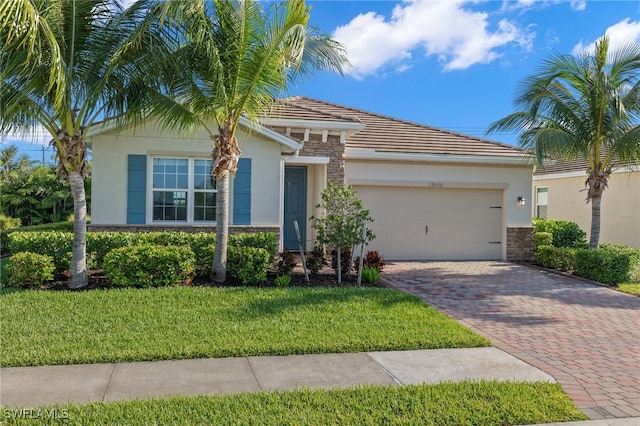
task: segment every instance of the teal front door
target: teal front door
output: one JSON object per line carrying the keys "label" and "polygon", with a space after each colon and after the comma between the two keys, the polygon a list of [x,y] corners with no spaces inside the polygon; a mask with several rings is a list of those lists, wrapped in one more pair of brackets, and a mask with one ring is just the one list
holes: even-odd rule
{"label": "teal front door", "polygon": [[294,225],[294,221],[298,221],[303,247],[306,239],[306,222],[307,224],[306,208],[307,168],[304,166],[285,166],[284,191],[284,210],[283,241],[284,247],[294,251],[299,251]]}

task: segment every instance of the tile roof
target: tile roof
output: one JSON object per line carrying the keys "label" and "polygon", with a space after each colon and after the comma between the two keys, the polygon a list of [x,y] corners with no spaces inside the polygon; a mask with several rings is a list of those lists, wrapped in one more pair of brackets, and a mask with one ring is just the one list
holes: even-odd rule
{"label": "tile roof", "polygon": [[588,166],[584,159],[579,159],[572,162],[567,162],[559,160],[546,164],[542,166],[537,166],[534,171],[535,176],[552,174],[574,172],[585,172],[585,177]]}
{"label": "tile roof", "polygon": [[346,140],[346,148],[359,148],[373,150],[377,152],[420,154],[440,154],[483,156],[521,157],[527,153],[518,148],[484,139],[453,132],[379,114],[306,97],[297,96],[283,99],[272,112],[277,118],[286,119],[340,121],[360,123],[364,124],[365,128],[348,136]]}
{"label": "tile roof", "polygon": [[[555,160],[541,166],[536,167],[533,174],[539,176],[564,173],[579,172],[583,172],[586,177],[589,166],[584,158],[578,158],[578,159],[571,161],[560,159]],[[613,171],[628,169],[628,165],[614,160],[611,164]],[[606,153],[602,153],[601,159],[604,159]],[[636,169],[639,164],[636,164]]]}

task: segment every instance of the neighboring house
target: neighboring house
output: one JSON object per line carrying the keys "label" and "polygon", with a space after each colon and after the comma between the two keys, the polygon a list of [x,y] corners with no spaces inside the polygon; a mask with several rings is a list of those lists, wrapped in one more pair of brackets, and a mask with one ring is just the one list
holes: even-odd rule
{"label": "neighboring house", "polygon": [[[375,220],[370,225],[377,237],[369,246],[391,260],[481,259],[528,260],[532,257],[531,208],[522,206],[517,200],[531,194],[533,162],[518,148],[305,97],[293,97],[280,102],[256,127],[245,121],[238,134],[242,156],[237,174],[230,186],[230,230],[270,230],[279,234],[282,246],[297,249],[293,221],[298,220],[306,250],[313,248],[314,236],[308,218],[322,213],[317,207],[328,180],[354,187]],[[134,229],[143,230],[172,228],[213,230],[215,225],[215,188],[209,180],[211,142],[204,132],[185,136],[163,131],[149,122],[144,126],[115,133],[106,126],[90,134],[92,153],[92,230]]]}
{"label": "neighboring house", "polygon": [[[585,184],[587,177],[587,165],[583,160],[571,164],[556,162],[535,170],[533,179],[534,183],[533,194],[533,216],[548,219],[564,220],[575,222],[586,232],[588,241],[591,227],[591,204],[586,202],[587,192]],[[632,169],[620,168],[612,173],[602,197],[601,215],[600,243],[613,243],[627,245],[640,249],[640,165]]]}

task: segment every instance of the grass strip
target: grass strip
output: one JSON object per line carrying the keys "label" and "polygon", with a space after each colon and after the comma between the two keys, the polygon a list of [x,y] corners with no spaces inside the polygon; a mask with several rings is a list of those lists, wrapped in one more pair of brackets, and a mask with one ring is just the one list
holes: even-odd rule
{"label": "grass strip", "polygon": [[108,403],[95,403],[83,406],[71,405],[59,405],[24,411],[3,408],[2,412],[7,425],[43,424],[48,425],[68,424],[73,425],[146,425],[150,424],[173,425],[323,425],[327,424],[390,425],[515,425],[586,420],[586,416],[578,410],[557,384],[542,383],[482,382],[465,382],[426,385],[363,387],[341,390],[303,390],[217,396],[178,397]]}
{"label": "grass strip", "polygon": [[628,283],[622,283],[618,285],[617,290],[626,293],[640,296],[640,282],[630,282]]}
{"label": "grass strip", "polygon": [[378,288],[234,288],[194,287],[169,287],[144,289],[115,289],[78,292],[60,291],[14,291],[0,295],[2,322],[0,357],[3,366],[24,366],[159,360],[218,357],[399,350],[490,346],[490,342],[426,304],[416,297],[393,289]]}

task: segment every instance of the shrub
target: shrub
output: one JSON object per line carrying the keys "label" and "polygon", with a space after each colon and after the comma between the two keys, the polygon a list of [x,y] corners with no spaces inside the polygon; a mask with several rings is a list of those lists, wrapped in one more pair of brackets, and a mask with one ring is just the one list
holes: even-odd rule
{"label": "shrub", "polygon": [[128,232],[96,232],[96,233],[87,233],[87,252],[95,253],[96,261],[99,267],[103,264],[105,256],[112,250],[133,245],[137,245],[135,239],[136,234]]}
{"label": "shrub", "polygon": [[323,267],[328,265],[325,257],[324,250],[320,245],[316,244],[313,249],[306,257],[306,264],[309,272],[311,276],[315,277]]}
{"label": "shrub", "polygon": [[210,275],[215,249],[215,244],[196,244],[192,249],[194,253],[195,257],[195,272],[196,276],[201,277],[207,277]]}
{"label": "shrub", "polygon": [[545,268],[556,269],[564,271],[568,271],[573,270],[575,262],[575,249],[569,248],[561,248],[548,245],[541,245],[536,248],[535,252],[535,256],[539,263]]}
{"label": "shrub", "polygon": [[372,267],[366,266],[368,267],[363,267],[362,274],[362,279],[365,283],[369,283],[371,284],[375,283],[380,280],[381,276],[380,271],[376,267]]}
{"label": "shrub", "polygon": [[286,287],[290,285],[292,279],[290,275],[277,275],[274,281],[275,286],[278,287]]}
{"label": "shrub", "polygon": [[276,263],[276,271],[278,275],[287,275],[291,273],[297,264],[296,255],[286,248],[278,255],[278,259]]}
{"label": "shrub", "polygon": [[181,231],[165,231],[163,232],[153,232],[137,234],[136,236],[143,239],[136,244],[146,244],[166,246],[192,246],[194,241],[194,234]]}
{"label": "shrub", "polygon": [[574,270],[575,266],[575,255],[576,249],[566,247],[556,248],[554,268],[564,271],[570,271]]}
{"label": "shrub", "polygon": [[0,231],[3,231],[11,229],[20,227],[21,225],[21,219],[19,218],[14,218],[6,216],[2,214],[0,214]]}
{"label": "shrub", "polygon": [[629,281],[631,273],[635,270],[636,265],[640,260],[640,251],[628,247],[613,245],[603,244],[599,249],[580,249],[576,251],[575,266],[574,274],[610,285],[615,285],[619,283]]}
{"label": "shrub", "polygon": [[[125,247],[150,245],[165,246],[188,247],[192,250],[195,256],[195,267],[197,276],[208,276],[211,268],[215,246],[215,233],[159,232],[140,233],[122,232],[89,232],[87,236],[87,253],[95,256],[95,261],[88,255],[88,268],[101,268],[107,254],[113,250]],[[42,232],[12,232],[8,234],[7,250],[12,253],[27,251],[51,256],[54,260],[57,274],[69,269],[70,260],[66,254],[72,250],[73,236],[72,232],[44,231]],[[277,245],[275,234],[271,233],[251,233],[230,235],[229,246],[241,248],[259,248],[266,249],[269,256],[269,265],[273,264]]]}
{"label": "shrub", "polygon": [[551,245],[541,245],[536,247],[534,255],[536,259],[543,267],[548,268],[553,268],[553,261],[554,249],[556,248]]}
{"label": "shrub", "polygon": [[556,247],[587,248],[586,233],[574,222],[555,220],[546,220],[537,218],[532,221],[536,233],[541,232],[550,232],[553,236],[553,240],[552,245]]}
{"label": "shrub", "polygon": [[52,257],[47,255],[42,255],[30,252],[19,252],[11,256],[10,261],[6,268],[8,275],[7,286],[19,288],[36,288],[42,286],[45,282],[53,279],[53,275],[55,268]]}
{"label": "shrub", "polygon": [[8,247],[10,253],[27,252],[50,256],[53,259],[56,273],[60,273],[69,267],[65,263],[65,253],[72,251],[73,243],[73,234],[68,232],[46,231],[44,232],[14,232],[8,235]]}
{"label": "shrub", "polygon": [[[363,263],[363,268],[368,267],[372,268],[376,268],[381,273],[386,265],[386,263],[380,254],[376,251],[368,251],[365,256]],[[354,264],[354,268],[359,268],[360,257],[356,257]]]}
{"label": "shrub", "polygon": [[45,232],[49,231],[68,232],[73,232],[73,222],[58,222],[31,226],[22,226],[18,228],[14,228],[4,231],[0,231],[0,253],[11,253],[9,249],[9,235],[15,232]]}
{"label": "shrub", "polygon": [[535,233],[534,234],[534,249],[536,249],[540,246],[552,246],[553,239],[553,235],[549,232],[537,232]]}
{"label": "shrub", "polygon": [[229,246],[257,248],[264,249],[269,253],[269,265],[273,264],[277,253],[278,243],[274,233],[263,232],[261,233],[243,233],[230,235],[229,240]]}
{"label": "shrub", "polygon": [[[100,267],[98,265],[96,253],[90,252],[86,252],[87,270],[96,269]],[[61,265],[63,273],[70,270],[72,257],[72,252],[68,252],[63,255],[61,261],[58,263]]]}
{"label": "shrub", "polygon": [[124,247],[112,250],[104,258],[104,272],[108,279],[115,285],[123,286],[142,287],[177,285],[189,284],[195,275],[195,261],[193,251],[188,247],[176,246],[143,245]]}
{"label": "shrub", "polygon": [[246,247],[238,247],[230,245],[227,252],[227,265],[229,276],[239,279],[242,284],[246,285],[264,283],[267,278],[267,270],[273,264],[273,259],[269,251],[262,248]]}

